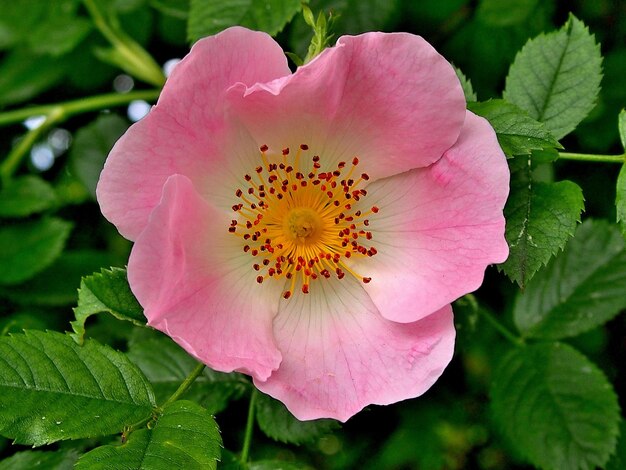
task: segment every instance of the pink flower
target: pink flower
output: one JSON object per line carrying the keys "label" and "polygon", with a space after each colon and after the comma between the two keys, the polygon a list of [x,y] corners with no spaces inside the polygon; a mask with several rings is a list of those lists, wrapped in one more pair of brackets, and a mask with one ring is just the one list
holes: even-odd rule
{"label": "pink flower", "polygon": [[281,49],[267,34],[236,27],[197,42],[168,79],[158,103],[144,119],[132,126],[113,148],[102,173],[97,192],[102,211],[134,245],[128,267],[129,282],[151,326],[165,332],[195,357],[218,371],[239,371],[251,375],[257,388],[284,402],[294,415],[303,420],[325,417],[346,420],[368,404],[388,404],[423,394],[437,379],[452,358],[455,334],[450,302],[480,286],[486,266],[507,259],[502,209],[508,193],[509,175],[505,158],[487,121],[466,111],[464,97],[452,67],[422,38],[409,34],[370,33],[344,38],[292,74]]}

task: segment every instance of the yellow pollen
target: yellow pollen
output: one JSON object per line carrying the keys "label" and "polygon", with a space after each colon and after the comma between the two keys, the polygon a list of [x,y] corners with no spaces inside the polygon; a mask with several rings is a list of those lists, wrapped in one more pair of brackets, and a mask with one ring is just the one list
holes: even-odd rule
{"label": "yellow pollen", "polygon": [[270,158],[267,145],[260,148],[260,165],[244,176],[246,185],[236,189],[235,194],[239,201],[231,207],[237,215],[231,222],[228,228],[229,232],[243,239],[242,250],[252,256],[251,268],[258,273],[256,279],[260,284],[269,278],[283,280],[289,287],[283,294],[283,298],[292,297],[297,284],[303,294],[309,293],[311,281],[333,277],[343,279],[347,273],[368,284],[372,278],[362,276],[349,267],[349,258],[372,257],[378,252],[372,244],[372,233],[368,230],[369,216],[378,213],[379,209],[375,206],[365,206],[362,200],[368,192],[359,186],[370,177],[365,173],[352,177],[360,160],[355,156],[350,163],[339,162],[333,171],[324,171],[319,156],[313,156],[307,169],[300,166],[309,146],[302,144],[292,157],[289,149],[283,149],[281,158]]}

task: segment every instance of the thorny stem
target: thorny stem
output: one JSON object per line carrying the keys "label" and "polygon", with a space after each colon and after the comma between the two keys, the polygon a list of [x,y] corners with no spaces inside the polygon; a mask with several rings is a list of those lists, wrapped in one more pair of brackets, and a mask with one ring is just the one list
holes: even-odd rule
{"label": "thorny stem", "polygon": [[253,387],[250,399],[246,426],[243,446],[241,454],[241,462],[245,464],[248,460],[252,437],[254,421],[256,400],[258,393],[257,389]]}
{"label": "thorny stem", "polygon": [[117,93],[112,93],[94,96],[62,103],[36,106],[19,109],[0,113],[0,126],[22,122],[29,117],[36,116],[42,116],[46,119],[40,126],[28,132],[24,138],[19,142],[0,165],[0,177],[3,183],[7,182],[18,168],[23,158],[31,147],[43,133],[44,131],[76,114],[127,104],[135,100],[144,100],[153,101],[157,99],[160,93],[159,89],[133,91],[125,94]]}
{"label": "thorny stem", "polygon": [[592,162],[619,163],[624,163],[626,160],[626,154],[616,155],[583,154],[577,153],[560,152],[558,158],[565,160],[585,161]]}

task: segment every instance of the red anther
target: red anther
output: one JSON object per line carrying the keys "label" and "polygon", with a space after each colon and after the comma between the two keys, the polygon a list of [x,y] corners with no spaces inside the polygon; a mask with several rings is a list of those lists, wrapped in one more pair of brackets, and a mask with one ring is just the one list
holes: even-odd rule
{"label": "red anther", "polygon": [[312,161],[315,162],[319,162],[320,158],[318,155],[316,155],[312,157]]}
{"label": "red anther", "polygon": [[262,283],[264,279],[263,276],[259,276],[261,275],[257,276],[256,281],[260,284]]}
{"label": "red anther", "polygon": [[235,205],[233,205],[232,208],[233,211],[239,211],[242,206],[243,208],[243,205],[237,204]]}
{"label": "red anther", "polygon": [[301,185],[302,187],[306,187],[307,185],[307,181],[303,181],[305,180],[301,181]]}
{"label": "red anther", "polygon": [[338,166],[339,169],[343,169],[345,167],[346,163],[347,162],[342,161],[340,162],[339,162],[337,166]]}
{"label": "red anther", "polygon": [[300,180],[304,179],[304,174],[300,172],[296,172],[295,175],[296,179]]}
{"label": "red anther", "polygon": [[372,238],[372,233],[370,232],[366,232],[366,238],[367,240],[371,240]]}
{"label": "red anther", "polygon": [[254,256],[257,256],[258,254],[258,250],[256,249],[252,249],[251,253],[253,257]]}
{"label": "red anther", "polygon": [[287,291],[283,294],[283,298],[288,299],[291,297],[291,293],[290,291]]}
{"label": "red anther", "polygon": [[278,166],[281,170],[285,170],[286,167],[284,163],[280,163]]}
{"label": "red anther", "polygon": [[291,186],[293,191],[296,191],[298,189],[298,185],[296,184],[292,184],[292,186]]}
{"label": "red anther", "polygon": [[373,206],[371,209],[371,210],[373,213],[377,213],[379,212],[379,208],[377,206]]}
{"label": "red anther", "polygon": [[338,177],[340,176],[341,172],[338,170],[336,170],[332,172],[333,176]]}
{"label": "red anther", "polygon": [[345,198],[347,199],[351,199],[352,197],[353,196],[349,193],[345,193]]}
{"label": "red anther", "polygon": [[258,264],[254,264],[253,267],[254,270],[259,271],[260,269],[260,265]]}
{"label": "red anther", "polygon": [[329,198],[333,198],[334,195],[332,191],[327,191],[326,194]]}
{"label": "red anther", "polygon": [[347,183],[349,185],[347,186],[352,186],[354,184],[354,180],[353,179],[349,179]]}
{"label": "red anther", "polygon": [[314,280],[318,278],[318,275],[316,273],[312,273],[311,276],[312,279]]}
{"label": "red anther", "polygon": [[230,225],[232,226],[236,226],[238,222],[236,221],[238,220],[233,219],[232,218],[231,223]]}
{"label": "red anther", "polygon": [[292,279],[293,275],[291,272],[287,272],[289,273],[286,273],[285,277],[288,279]]}
{"label": "red anther", "polygon": [[248,192],[248,194],[252,195],[254,192],[254,188],[250,187],[247,192]]}
{"label": "red anther", "polygon": [[358,234],[356,233],[352,233],[352,238],[356,240],[357,238],[358,240]]}
{"label": "red anther", "polygon": [[282,151],[282,155],[284,155],[284,156],[288,155],[290,150],[288,149],[290,148],[284,148]]}
{"label": "red anther", "polygon": [[369,283],[371,281],[371,277],[363,277],[362,279],[363,283]]}
{"label": "red anther", "polygon": [[332,181],[330,185],[333,189],[337,187],[337,185],[336,181]]}
{"label": "red anther", "polygon": [[293,171],[293,167],[291,166],[287,166],[285,169],[286,172],[289,173]]}
{"label": "red anther", "polygon": [[271,195],[275,194],[275,189],[274,187],[270,187],[269,191]]}
{"label": "red anther", "polygon": [[249,182],[252,179],[250,175],[246,174],[244,177],[245,180]]}
{"label": "red anther", "polygon": [[[266,195],[267,194],[263,191],[259,192],[259,198],[264,198]],[[260,205],[262,206],[263,202],[264,201],[260,201],[259,204]]]}
{"label": "red anther", "polygon": [[309,149],[308,145],[306,144],[301,144],[300,147],[300,149],[305,151]]}
{"label": "red anther", "polygon": [[268,146],[264,144],[264,145],[261,146],[260,149],[261,152],[266,152],[268,150]]}
{"label": "red anther", "polygon": [[359,161],[358,157],[354,157],[352,161],[352,164],[356,166],[357,164],[358,166]]}
{"label": "red anther", "polygon": [[267,258],[263,260],[262,263],[265,266],[269,265],[270,262],[269,259],[268,260]]}
{"label": "red anther", "polygon": [[256,207],[256,203],[255,205],[254,203],[250,205],[251,209],[254,209],[252,210],[256,209],[257,205]]}
{"label": "red anther", "polygon": [[243,251],[247,253],[250,249],[250,246],[249,245],[246,245],[243,247]]}
{"label": "red anther", "polygon": [[269,182],[272,183],[278,179],[279,178],[275,175],[270,175],[268,179]]}
{"label": "red anther", "polygon": [[232,226],[228,228],[228,231],[231,233],[235,233],[236,231],[236,227]]}
{"label": "red anther", "polygon": [[255,170],[257,173],[261,173],[263,170],[262,166],[257,166],[255,169]]}
{"label": "red anther", "polygon": [[[347,216],[349,217],[345,217],[345,221],[350,222],[351,222],[355,219],[354,218],[353,216]],[[353,228],[354,230],[354,228],[351,224],[351,228]]]}
{"label": "red anther", "polygon": [[282,198],[283,200],[283,195],[279,193],[279,194],[276,195],[277,199],[281,200]]}
{"label": "red anther", "polygon": [[336,217],[334,220],[334,224],[336,225],[339,224],[339,218]]}
{"label": "red anther", "polygon": [[247,229],[251,229],[253,226],[251,222],[250,221],[246,221],[246,227]]}
{"label": "red anther", "polygon": [[350,258],[351,257],[351,253],[350,251],[346,251],[344,255],[346,258]]}
{"label": "red anther", "polygon": [[321,164],[320,164],[317,162],[315,162],[313,166],[316,170],[317,169],[321,168]]}
{"label": "red anther", "polygon": [[352,207],[351,204],[347,203],[349,204],[347,204],[344,206],[346,210],[351,210]]}
{"label": "red anther", "polygon": [[251,238],[251,235],[249,233],[245,233],[247,234],[244,234],[243,238],[245,239],[243,240],[247,240]]}
{"label": "red anther", "polygon": [[346,275],[345,274],[341,269],[337,268],[336,271],[336,272],[338,279],[344,279],[342,278]]}
{"label": "red anther", "polygon": [[369,226],[369,222],[370,223],[368,219],[365,219],[363,222],[363,223],[365,226]]}
{"label": "red anther", "polygon": [[337,200],[336,200],[333,202],[334,206],[338,207],[340,204],[341,203]]}
{"label": "red anther", "polygon": [[367,181],[368,180],[370,179],[369,175],[366,173],[362,173],[361,176],[362,179]]}
{"label": "red anther", "polygon": [[312,273],[312,271],[308,269],[305,269],[304,272],[305,276],[310,277]]}
{"label": "red anther", "polygon": [[273,276],[276,272],[275,268],[269,268],[268,270],[268,274],[269,276]]}
{"label": "red anther", "polygon": [[362,196],[366,196],[367,195],[367,191],[363,189],[362,190],[361,188],[360,193]]}
{"label": "red anther", "polygon": [[355,212],[355,216],[358,217],[361,215],[361,211],[359,210]]}
{"label": "red anther", "polygon": [[308,294],[309,292],[309,285],[307,284],[303,284],[302,287],[302,291],[304,294]]}

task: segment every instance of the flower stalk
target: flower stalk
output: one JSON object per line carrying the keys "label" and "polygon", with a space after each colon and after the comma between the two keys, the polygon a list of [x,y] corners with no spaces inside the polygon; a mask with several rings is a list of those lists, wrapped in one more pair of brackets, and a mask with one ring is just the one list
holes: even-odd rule
{"label": "flower stalk", "polygon": [[162,408],[176,401],[187,391],[197,378],[201,375],[205,368],[205,364],[199,362],[192,371],[181,384],[177,390],[165,401],[161,407]]}
{"label": "flower stalk", "polygon": [[257,389],[253,386],[249,404],[246,426],[245,431],[244,441],[241,454],[241,462],[245,464],[248,462],[254,424],[255,410],[258,393]]}
{"label": "flower stalk", "polygon": [[589,154],[574,153],[564,152],[560,152],[558,158],[564,160],[585,161],[590,162],[613,163],[624,163],[626,160],[626,153],[619,155],[611,155]]}

